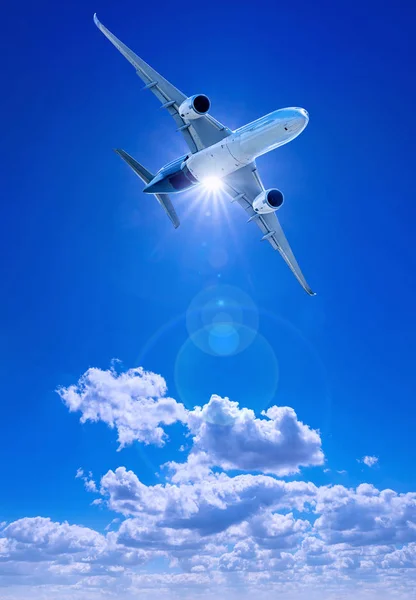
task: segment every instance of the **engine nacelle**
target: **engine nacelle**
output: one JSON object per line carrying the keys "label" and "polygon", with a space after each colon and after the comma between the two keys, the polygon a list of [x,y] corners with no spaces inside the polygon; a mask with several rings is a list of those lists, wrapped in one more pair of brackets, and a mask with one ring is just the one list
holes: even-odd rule
{"label": "engine nacelle", "polygon": [[211,104],[209,98],[205,95],[199,94],[188,98],[180,105],[179,109],[179,113],[182,118],[187,121],[192,120],[199,118],[208,112],[210,108]]}
{"label": "engine nacelle", "polygon": [[256,197],[254,201],[252,206],[255,212],[261,214],[269,213],[273,212],[277,210],[283,205],[284,199],[283,193],[277,189],[270,189],[264,191]]}

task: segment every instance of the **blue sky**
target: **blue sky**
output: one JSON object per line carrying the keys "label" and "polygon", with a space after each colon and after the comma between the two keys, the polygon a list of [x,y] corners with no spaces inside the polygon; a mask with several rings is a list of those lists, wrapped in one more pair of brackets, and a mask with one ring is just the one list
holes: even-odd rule
{"label": "blue sky", "polygon": [[[127,0],[117,5],[106,1],[7,5],[0,35],[7,92],[1,95],[3,196],[0,241],[3,272],[0,339],[2,394],[0,436],[3,481],[0,508],[4,543],[19,539],[12,532],[35,517],[50,518],[53,524],[83,525],[100,537],[114,516],[124,520],[125,529],[135,517],[117,504],[116,484],[102,483],[101,504],[94,506],[76,470],[92,471],[97,485],[106,475],[124,467],[146,486],[175,484],[160,466],[167,462],[185,463],[204,452],[210,456],[208,464],[198,457],[198,467],[231,478],[262,474],[275,480],[308,482],[319,490],[355,490],[364,483],[393,490],[411,506],[416,483],[414,447],[416,323],[414,304],[416,255],[413,238],[415,216],[413,158],[415,140],[412,8],[372,2],[273,3],[261,0],[256,5],[217,1],[189,9],[165,2],[144,6]],[[140,91],[141,84],[131,67],[92,24],[95,10],[105,25],[186,94],[205,93],[211,98],[213,116],[233,129],[280,107],[303,106],[310,112],[310,123],[300,138],[257,161],[264,184],[282,189],[286,200],[279,217],[306,278],[318,295],[310,299],[269,244],[260,244],[256,226],[246,224],[246,215],[224,196],[216,200],[191,191],[173,198],[182,223],[175,232],[155,201],[141,193],[142,184],[111,150],[121,146],[153,171],[186,151],[183,140],[152,94]],[[115,358],[118,374],[140,366],[166,380],[168,394],[189,415],[164,427],[170,440],[160,447],[141,438],[135,423],[132,442],[117,453],[120,420],[80,423],[80,416],[66,396],[62,402],[55,389],[74,385],[90,367],[103,377]],[[268,470],[263,461],[248,470],[243,455],[229,465],[193,407],[208,405],[212,393],[240,404],[238,409],[221,400],[218,410],[234,416],[234,433],[244,429],[242,407],[254,410],[260,438],[265,435],[263,411],[275,405],[295,410],[294,427],[307,426],[304,463],[294,464],[290,475]],[[250,345],[238,354],[222,357],[206,354],[190,340],[186,313],[195,301],[199,310],[219,297],[247,305],[242,321],[252,332]],[[57,587],[50,597],[63,597],[79,580],[60,578],[42,557],[42,573],[19,575],[19,558],[12,559],[14,576],[0,575],[6,598],[19,598],[25,582],[35,599],[39,582]],[[309,535],[333,548],[347,538],[333,536],[335,507]],[[405,531],[401,538],[382,542],[390,555],[405,543],[416,567],[414,541]],[[149,572],[166,559],[169,553],[151,557]],[[416,522],[414,506],[401,514],[409,523]],[[374,455],[379,461],[373,468],[357,461]],[[237,534],[227,529],[222,533],[231,545]],[[239,542],[251,539],[242,523]],[[297,553],[303,542],[297,540],[287,551]],[[133,593],[133,588],[117,587],[117,595]],[[99,392],[99,402],[106,407],[110,398]],[[121,381],[113,374],[114,395]],[[241,570],[251,572],[248,558]],[[397,557],[383,559],[395,566]],[[189,563],[178,566],[186,574]],[[271,418],[279,429],[280,417]]]}

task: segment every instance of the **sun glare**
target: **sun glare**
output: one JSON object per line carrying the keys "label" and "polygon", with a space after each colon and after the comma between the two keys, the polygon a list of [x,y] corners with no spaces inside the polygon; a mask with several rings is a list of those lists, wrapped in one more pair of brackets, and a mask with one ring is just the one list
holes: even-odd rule
{"label": "sun glare", "polygon": [[202,183],[205,189],[211,192],[213,192],[218,191],[222,189],[222,182],[220,178],[213,176],[212,177],[208,177],[204,179]]}

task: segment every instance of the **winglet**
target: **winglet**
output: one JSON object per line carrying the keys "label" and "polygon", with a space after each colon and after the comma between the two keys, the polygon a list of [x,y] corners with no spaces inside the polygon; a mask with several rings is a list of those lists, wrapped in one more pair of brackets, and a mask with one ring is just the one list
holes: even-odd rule
{"label": "winglet", "polygon": [[97,13],[94,13],[93,18],[94,22],[97,27],[99,27],[100,23],[99,19],[98,21]]}

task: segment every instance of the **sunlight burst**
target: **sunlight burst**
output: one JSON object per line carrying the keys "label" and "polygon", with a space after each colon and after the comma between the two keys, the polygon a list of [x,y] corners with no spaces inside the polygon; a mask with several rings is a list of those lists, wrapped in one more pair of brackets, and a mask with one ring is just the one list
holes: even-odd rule
{"label": "sunlight burst", "polygon": [[215,192],[221,190],[222,188],[222,182],[220,178],[213,176],[205,178],[202,182],[202,184],[205,188],[207,190],[211,192]]}

